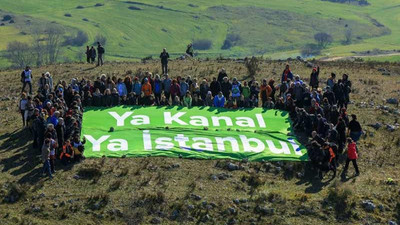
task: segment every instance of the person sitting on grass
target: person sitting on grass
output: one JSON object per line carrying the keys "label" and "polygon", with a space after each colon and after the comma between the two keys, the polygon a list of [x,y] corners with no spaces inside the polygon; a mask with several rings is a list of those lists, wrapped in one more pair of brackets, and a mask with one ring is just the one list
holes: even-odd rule
{"label": "person sitting on grass", "polygon": [[191,95],[189,91],[187,91],[185,97],[183,99],[183,106],[187,107],[191,107],[192,105],[192,99]]}
{"label": "person sitting on grass", "polygon": [[69,139],[67,139],[64,144],[62,150],[62,151],[60,155],[60,159],[64,166],[71,162],[74,157],[74,151],[71,144]]}
{"label": "person sitting on grass", "polygon": [[225,98],[222,93],[221,91],[220,91],[217,96],[214,97],[213,106],[216,107],[224,107],[225,103]]}

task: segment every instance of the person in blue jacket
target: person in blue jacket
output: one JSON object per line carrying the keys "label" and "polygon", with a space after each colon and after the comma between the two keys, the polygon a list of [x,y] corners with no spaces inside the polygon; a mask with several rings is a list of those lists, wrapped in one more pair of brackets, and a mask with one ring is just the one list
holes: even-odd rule
{"label": "person in blue jacket", "polygon": [[156,104],[158,105],[161,99],[162,87],[162,80],[161,82],[160,77],[157,73],[155,76],[153,90],[154,95]]}
{"label": "person in blue jacket", "polygon": [[221,91],[220,91],[217,96],[214,97],[213,103],[214,107],[224,107],[225,103],[225,98],[222,93]]}
{"label": "person in blue jacket", "polygon": [[127,89],[125,84],[121,78],[118,79],[117,87],[118,93],[120,97],[127,96],[128,92],[127,94]]}

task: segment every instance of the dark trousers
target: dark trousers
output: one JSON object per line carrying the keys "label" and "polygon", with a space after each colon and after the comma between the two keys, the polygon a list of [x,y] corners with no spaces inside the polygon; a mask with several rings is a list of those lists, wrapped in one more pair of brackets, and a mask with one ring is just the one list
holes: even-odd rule
{"label": "dark trousers", "polygon": [[92,57],[90,63],[94,63],[96,60],[96,58],[94,57]]}
{"label": "dark trousers", "polygon": [[169,102],[170,97],[170,93],[168,92],[164,92],[164,94],[166,98],[167,102]]}
{"label": "dark trousers", "polygon": [[55,159],[54,158],[50,158],[49,162],[50,160],[50,168],[52,173],[55,173]]}
{"label": "dark trousers", "polygon": [[26,86],[28,83],[29,89],[29,93],[32,94],[32,85],[30,81],[25,81],[23,84],[22,91],[20,92],[24,92]]}
{"label": "dark trousers", "polygon": [[92,62],[91,61],[90,62],[91,58],[90,56],[87,56],[87,63],[88,63]]}
{"label": "dark trousers", "polygon": [[163,74],[167,74],[168,72],[168,63],[162,63],[162,72]]}
{"label": "dark trousers", "polygon": [[352,161],[354,167],[357,174],[359,174],[359,168],[358,170],[357,160],[355,159],[351,159],[347,158],[346,161],[345,167],[343,172],[347,172],[350,161]]}
{"label": "dark trousers", "polygon": [[155,101],[157,105],[159,105],[161,97],[161,93],[156,93],[154,94],[155,98]]}
{"label": "dark trousers", "polygon": [[98,64],[96,65],[101,66],[103,65],[103,58],[102,54],[98,54]]}

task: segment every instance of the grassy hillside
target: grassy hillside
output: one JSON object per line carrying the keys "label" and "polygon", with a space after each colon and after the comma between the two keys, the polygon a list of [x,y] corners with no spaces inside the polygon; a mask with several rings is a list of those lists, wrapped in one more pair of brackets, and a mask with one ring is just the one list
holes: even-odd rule
{"label": "grassy hillside", "polygon": [[[83,1],[73,0],[69,1],[57,0],[52,1],[38,0],[18,0],[12,1],[0,0],[0,15],[14,15],[15,24],[4,22],[4,26],[0,26],[0,50],[4,50],[8,42],[16,40],[29,41],[30,31],[35,26],[25,21],[55,22],[66,27],[68,33],[75,33],[79,30],[86,32],[90,41],[86,44],[91,44],[97,34],[103,34],[107,39],[107,60],[133,60],[156,54],[165,46],[175,56],[181,55],[188,43],[198,39],[208,39],[212,41],[212,49],[199,52],[200,56],[207,57],[225,56],[240,57],[251,55],[263,55],[275,58],[285,58],[299,55],[299,49],[307,43],[312,43],[314,33],[327,32],[333,36],[335,42],[322,52],[323,56],[336,56],[349,55],[353,51],[362,51],[376,48],[385,49],[396,49],[400,43],[399,37],[400,8],[397,0],[369,0],[370,6],[361,6],[333,3],[317,0],[298,1],[294,0],[282,1],[278,0],[262,1],[258,0],[240,1],[200,1],[190,2],[181,0],[161,1],[151,1],[93,0]],[[77,55],[85,50],[77,47],[66,47],[61,60],[74,61],[78,59]],[[240,40],[229,50],[220,50],[228,33],[240,35]],[[348,28],[352,29],[352,44],[343,46],[344,32]],[[64,15],[70,14],[71,18]]]}
{"label": "grassy hillside", "polygon": [[[352,102],[348,113],[356,113],[367,134],[360,141],[359,177],[342,180],[338,177],[330,181],[327,175],[321,182],[308,172],[306,164],[233,162],[242,166],[242,170],[230,171],[226,169],[227,160],[197,160],[158,158],[89,159],[70,167],[57,166],[54,180],[49,180],[40,176],[41,166],[39,153],[31,148],[31,134],[26,130],[21,130],[20,116],[17,112],[18,95],[20,87],[18,69],[0,72],[0,219],[0,224],[146,224],[154,223],[169,224],[387,224],[389,220],[400,222],[399,162],[400,156],[400,130],[389,132],[384,124],[394,124],[398,116],[399,105],[386,105],[384,99],[392,97],[399,98],[400,64],[376,63],[321,62],[321,80],[325,80],[331,72],[348,73],[353,83]],[[92,79],[103,73],[120,76],[145,70],[159,72],[158,60],[145,63],[113,63],[97,68],[84,64],[68,64],[34,68],[34,75],[49,70],[57,80],[62,79],[69,80],[73,77],[83,77]],[[247,73],[243,64],[233,61],[197,61],[171,61],[171,76],[188,75],[198,78],[216,76],[219,68],[224,67],[230,76],[242,79]],[[263,61],[257,80],[268,78],[278,78],[286,62]],[[310,70],[303,62],[291,61],[292,71],[307,80]],[[377,206],[373,212],[366,211],[361,203],[369,199]],[[377,130],[366,125],[380,122],[384,126]],[[391,71],[392,76],[383,76],[380,67]],[[14,196],[14,203],[10,203],[10,196]],[[394,183],[387,183],[388,178],[392,178]],[[383,111],[381,105],[388,106]],[[339,174],[344,167],[339,167]],[[349,175],[353,172],[350,166]]]}

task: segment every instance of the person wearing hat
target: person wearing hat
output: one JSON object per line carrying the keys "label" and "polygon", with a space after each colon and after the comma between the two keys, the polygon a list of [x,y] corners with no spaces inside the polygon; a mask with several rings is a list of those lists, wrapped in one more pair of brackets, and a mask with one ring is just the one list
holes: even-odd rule
{"label": "person wearing hat", "polygon": [[315,67],[314,67],[312,71],[310,76],[310,80],[309,85],[314,89],[318,88],[319,84],[319,74],[320,70],[319,66]]}

